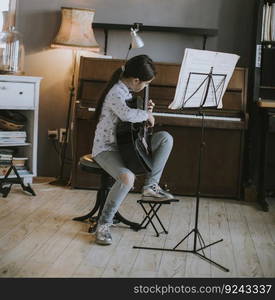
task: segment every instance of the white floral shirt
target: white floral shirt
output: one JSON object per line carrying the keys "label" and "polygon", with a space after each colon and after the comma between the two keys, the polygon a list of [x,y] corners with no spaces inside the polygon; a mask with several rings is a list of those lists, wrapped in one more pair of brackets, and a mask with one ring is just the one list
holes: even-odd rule
{"label": "white floral shirt", "polygon": [[133,98],[127,86],[121,81],[113,86],[106,96],[102,108],[101,114],[96,128],[92,151],[92,157],[94,157],[103,151],[118,151],[116,137],[116,128],[119,121],[126,121],[134,123],[138,122],[142,122],[148,119],[148,114],[146,111],[139,109],[133,109],[128,107],[126,103],[128,99]]}

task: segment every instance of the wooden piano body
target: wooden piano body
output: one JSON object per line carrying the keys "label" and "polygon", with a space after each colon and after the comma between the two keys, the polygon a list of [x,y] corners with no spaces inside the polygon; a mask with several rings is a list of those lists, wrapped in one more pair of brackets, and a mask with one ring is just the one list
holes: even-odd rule
{"label": "wooden piano body", "polygon": [[[223,99],[223,110],[207,110],[205,122],[205,138],[206,146],[203,153],[203,161],[201,179],[201,195],[215,197],[242,198],[243,186],[243,165],[245,132],[247,125],[246,102],[247,70],[243,68],[236,68],[231,79]],[[154,131],[167,130],[174,138],[174,146],[161,180],[161,185],[169,188],[172,193],[182,195],[195,195],[196,191],[198,175],[198,161],[200,145],[201,119],[196,115],[196,111],[184,110],[176,111],[168,110],[168,106],[174,98],[180,68],[180,64],[162,63],[156,63],[157,76],[150,86],[150,97],[156,104],[155,110],[156,124]],[[73,165],[72,188],[97,188],[99,183],[97,176],[84,173],[78,168],[78,161],[80,156],[91,152],[95,126],[93,118],[93,109],[106,83],[115,69],[123,65],[123,60],[113,59],[100,59],[81,57],[77,98],[75,113],[74,142],[75,147]],[[144,178],[140,175],[135,182],[135,191],[140,191]]]}

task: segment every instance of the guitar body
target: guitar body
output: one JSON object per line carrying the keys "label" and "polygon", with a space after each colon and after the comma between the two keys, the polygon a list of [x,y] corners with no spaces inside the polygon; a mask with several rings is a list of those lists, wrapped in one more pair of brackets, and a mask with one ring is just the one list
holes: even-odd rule
{"label": "guitar body", "polygon": [[[150,134],[147,134],[146,122],[137,123],[125,122],[118,122],[116,135],[118,148],[121,154],[122,159],[128,169],[129,169],[136,175],[142,175],[152,171],[152,159],[151,144],[150,140],[151,138]],[[133,97],[133,99],[128,102],[129,107],[134,108],[144,109],[144,102],[142,98],[138,97]]]}

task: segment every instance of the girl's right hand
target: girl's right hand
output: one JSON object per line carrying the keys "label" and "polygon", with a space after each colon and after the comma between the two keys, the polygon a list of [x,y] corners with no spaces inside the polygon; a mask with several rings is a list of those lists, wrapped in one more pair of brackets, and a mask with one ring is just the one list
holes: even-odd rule
{"label": "girl's right hand", "polygon": [[149,113],[148,115],[148,119],[147,120],[149,124],[149,127],[154,127],[155,121],[155,119],[152,113]]}

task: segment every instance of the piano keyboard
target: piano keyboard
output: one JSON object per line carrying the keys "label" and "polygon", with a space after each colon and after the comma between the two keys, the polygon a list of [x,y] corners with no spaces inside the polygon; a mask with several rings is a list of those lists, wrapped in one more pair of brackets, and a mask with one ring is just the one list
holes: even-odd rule
{"label": "piano keyboard", "polygon": [[[183,118],[196,119],[200,119],[203,117],[200,115],[189,114],[179,113],[163,113],[153,112],[153,115],[156,116],[168,117]],[[241,118],[233,117],[227,117],[209,116],[205,115],[204,118],[204,119],[213,120],[218,120],[234,122],[240,122],[241,120]],[[90,108],[92,107],[88,108],[88,111],[95,111],[95,108]]]}
{"label": "piano keyboard", "polygon": [[[185,118],[196,119],[200,119],[203,117],[200,115],[187,114],[171,113],[160,113],[154,112],[153,115],[156,116],[163,116],[170,117]],[[204,119],[215,120],[232,121],[235,122],[240,122],[241,120],[241,118],[231,117],[227,117],[209,116],[205,115],[204,118]]]}

